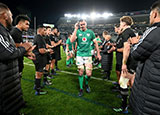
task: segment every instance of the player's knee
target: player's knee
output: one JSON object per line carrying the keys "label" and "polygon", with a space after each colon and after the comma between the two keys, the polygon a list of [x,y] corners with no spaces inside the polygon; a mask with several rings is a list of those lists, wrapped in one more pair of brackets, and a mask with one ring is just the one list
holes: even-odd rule
{"label": "player's knee", "polygon": [[81,70],[85,71],[84,70],[84,65],[78,65],[78,69]]}
{"label": "player's knee", "polygon": [[84,71],[83,69],[79,69],[79,75],[82,76]]}
{"label": "player's knee", "polygon": [[87,66],[86,69],[86,71],[92,71],[92,66]]}
{"label": "player's knee", "polygon": [[89,77],[93,74],[90,72],[86,73],[87,76]]}

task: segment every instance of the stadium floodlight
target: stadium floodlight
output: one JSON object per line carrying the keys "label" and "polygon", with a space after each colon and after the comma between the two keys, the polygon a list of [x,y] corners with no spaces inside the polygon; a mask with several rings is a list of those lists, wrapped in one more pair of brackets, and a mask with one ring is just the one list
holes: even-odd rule
{"label": "stadium floodlight", "polygon": [[109,17],[114,15],[111,13],[104,13],[102,15],[104,18],[108,18]]}
{"label": "stadium floodlight", "polygon": [[43,26],[50,26],[52,28],[56,25],[52,24],[48,24],[44,23]]}
{"label": "stadium floodlight", "polygon": [[78,16],[75,14],[73,14],[72,17],[76,18]]}
{"label": "stadium floodlight", "polygon": [[97,18],[97,16],[95,12],[93,12],[90,14],[90,18],[93,19]]}
{"label": "stadium floodlight", "polygon": [[89,16],[85,14],[82,14],[81,17],[83,19],[87,19]]}
{"label": "stadium floodlight", "polygon": [[65,14],[65,17],[72,18],[72,14]]}
{"label": "stadium floodlight", "polygon": [[80,18],[82,16],[79,14],[77,14],[77,18]]}
{"label": "stadium floodlight", "polygon": [[102,15],[98,13],[95,15],[99,18],[103,17],[102,16]]}
{"label": "stadium floodlight", "polygon": [[105,13],[101,14],[93,12],[91,13],[89,14],[91,15],[83,14],[66,14],[63,16],[70,18],[80,18],[85,19],[89,18],[93,19],[100,18],[107,18],[111,16],[113,16],[113,14],[111,13]]}

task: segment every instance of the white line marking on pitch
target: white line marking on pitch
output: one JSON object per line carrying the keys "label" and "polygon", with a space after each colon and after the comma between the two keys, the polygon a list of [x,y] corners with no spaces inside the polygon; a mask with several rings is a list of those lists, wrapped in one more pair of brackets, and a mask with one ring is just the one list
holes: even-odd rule
{"label": "white line marking on pitch", "polygon": [[[104,80],[100,78],[97,78],[92,76],[91,78],[96,80],[107,81],[113,83],[116,81],[107,80]],[[60,72],[72,75],[79,75],[76,73],[66,71],[62,71],[62,69]],[[30,66],[35,66],[33,64],[25,63],[23,64]]]}

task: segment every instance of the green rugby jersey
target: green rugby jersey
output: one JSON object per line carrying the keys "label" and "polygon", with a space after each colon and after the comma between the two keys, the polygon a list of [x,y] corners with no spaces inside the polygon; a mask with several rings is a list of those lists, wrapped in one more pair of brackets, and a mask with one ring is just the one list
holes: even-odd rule
{"label": "green rugby jersey", "polygon": [[88,29],[85,31],[83,31],[79,29],[78,31],[77,29],[77,35],[76,33],[77,37],[77,40],[76,38],[77,42],[77,56],[87,57],[91,56],[91,49],[92,51],[91,44],[91,40],[92,42],[94,38],[95,40],[95,35],[93,31],[89,29]]}
{"label": "green rugby jersey", "polygon": [[91,49],[94,50],[95,48],[94,42],[92,40],[91,42]]}
{"label": "green rugby jersey", "polygon": [[67,45],[68,43],[69,51],[73,50],[72,49],[72,44],[69,38],[68,38],[66,42]]}
{"label": "green rugby jersey", "polygon": [[102,42],[100,38],[96,38],[97,43],[98,41],[98,46],[100,46]]}

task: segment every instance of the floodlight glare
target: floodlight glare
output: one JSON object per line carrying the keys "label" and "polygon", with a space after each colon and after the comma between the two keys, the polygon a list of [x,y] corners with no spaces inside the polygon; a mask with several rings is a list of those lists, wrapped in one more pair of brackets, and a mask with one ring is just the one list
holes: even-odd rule
{"label": "floodlight glare", "polygon": [[83,14],[64,14],[65,17],[72,18],[80,18],[85,19],[89,18],[93,19],[100,18],[107,18],[111,16],[113,16],[113,14],[111,13],[106,13],[108,12],[101,14],[93,12],[91,13],[89,14],[91,15]]}
{"label": "floodlight glare", "polygon": [[97,18],[96,14],[97,13],[93,12],[90,14],[90,18],[93,19]]}
{"label": "floodlight glare", "polygon": [[85,19],[89,17],[88,15],[84,14],[82,14],[81,17],[83,19]]}

